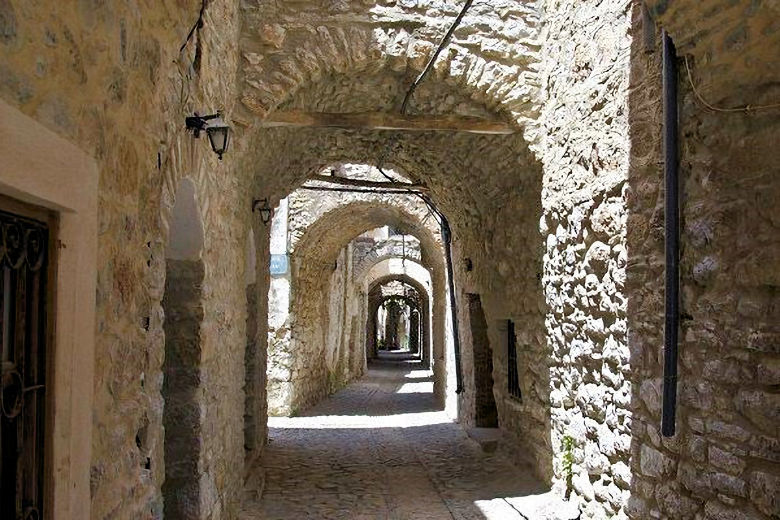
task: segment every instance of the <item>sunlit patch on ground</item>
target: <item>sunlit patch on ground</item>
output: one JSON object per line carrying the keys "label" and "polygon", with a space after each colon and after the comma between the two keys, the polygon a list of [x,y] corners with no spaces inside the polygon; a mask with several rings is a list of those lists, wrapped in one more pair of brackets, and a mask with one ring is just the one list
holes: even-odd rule
{"label": "sunlit patch on ground", "polygon": [[430,370],[413,370],[407,363],[373,363],[366,377],[295,417],[269,419],[269,445],[257,470],[263,483],[262,499],[248,500],[243,507],[242,520],[322,519],[333,518],[351,519],[508,520],[524,518],[512,504],[514,498],[541,494],[548,490],[534,476],[530,467],[518,467],[503,453],[485,453],[466,434],[462,427],[451,421],[434,397]]}

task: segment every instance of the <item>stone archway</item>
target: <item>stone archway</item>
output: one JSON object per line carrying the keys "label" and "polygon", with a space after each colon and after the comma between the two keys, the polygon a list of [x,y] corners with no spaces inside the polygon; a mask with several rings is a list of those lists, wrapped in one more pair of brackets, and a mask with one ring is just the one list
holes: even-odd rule
{"label": "stone archway", "polygon": [[[444,325],[446,309],[446,291],[444,287],[434,283],[431,271],[414,261],[397,258],[381,258],[368,268],[362,274],[362,283],[366,297],[367,317],[365,327],[367,358],[375,357],[377,348],[376,339],[376,331],[379,325],[375,322],[377,313],[383,299],[380,288],[389,281],[398,280],[413,287],[420,296],[419,308],[421,331],[420,344],[422,348],[421,357],[424,366],[429,367],[432,359],[443,359],[448,344]],[[433,389],[440,395],[444,395],[443,385],[436,384]]]}
{"label": "stone archway", "polygon": [[[366,344],[366,355],[369,360],[378,356],[379,350],[395,350],[402,348],[409,351],[412,357],[423,362],[423,368],[427,368],[430,363],[430,357],[425,346],[425,341],[431,337],[427,322],[422,316],[427,316],[429,311],[428,300],[428,294],[419,292],[415,287],[405,283],[399,278],[387,279],[380,283],[373,286],[368,295],[368,311],[369,317],[366,323],[366,333],[369,339]],[[400,283],[409,288],[401,294],[387,292],[388,285],[395,283]],[[404,325],[404,337],[400,338],[397,332],[398,325]],[[380,316],[388,317],[384,322],[380,320]],[[397,322],[402,315],[402,323]],[[380,339],[384,340],[384,345],[380,344]]]}
{"label": "stone archway", "polygon": [[[566,358],[567,339],[560,330],[583,332],[577,337],[586,345],[604,344],[604,330],[582,329],[580,320],[592,313],[587,307],[568,315],[560,302],[572,299],[573,285],[544,284],[545,276],[569,274],[561,261],[568,258],[580,261],[591,244],[582,224],[591,218],[589,201],[605,202],[608,193],[619,191],[624,178],[620,160],[627,150],[610,123],[625,118],[621,109],[609,105],[596,126],[603,130],[603,140],[597,145],[577,133],[581,130],[569,106],[580,107],[580,101],[554,87],[553,93],[570,104],[540,115],[535,81],[518,81],[516,74],[525,80],[539,56],[538,49],[529,49],[528,59],[505,76],[506,68],[456,45],[443,56],[429,84],[418,90],[419,114],[469,113],[518,122],[518,134],[504,137],[436,133],[402,134],[369,130],[265,129],[258,123],[255,135],[249,137],[253,168],[275,173],[256,187],[279,198],[327,163],[344,160],[374,162],[386,155],[386,164],[407,172],[411,181],[423,183],[452,224],[457,306],[463,312],[467,292],[481,294],[489,338],[499,346],[502,320],[511,319],[517,324],[518,349],[524,361],[524,384],[528,389],[521,404],[512,403],[499,373],[495,388],[502,390],[497,403],[501,423],[522,455],[532,459],[543,478],[563,482],[563,467],[559,444],[570,433],[567,420],[591,413],[584,399],[571,411],[557,398],[566,377],[581,381],[586,370]],[[242,93],[247,112],[260,117],[281,110],[353,112],[367,109],[393,111],[412,72],[421,69],[426,41],[415,49],[415,37],[382,26],[381,21],[370,21],[379,37],[363,29],[345,31],[336,14],[325,8],[310,14],[323,24],[316,36],[284,31],[285,19],[281,16],[277,41],[252,47],[255,65],[263,61],[263,72],[278,67],[279,74],[270,79],[251,64],[245,67],[247,86]],[[607,311],[619,349],[626,352],[625,310],[618,302]],[[525,5],[509,15],[534,34],[535,9]],[[466,381],[459,408],[468,410],[475,395],[474,385]],[[614,89],[623,77],[600,69]],[[631,454],[622,446],[614,458],[628,462]],[[587,449],[599,449],[591,438],[577,439]],[[608,262],[618,265],[619,250],[608,251]],[[559,117],[571,125],[572,132],[559,132]],[[461,358],[465,367],[474,364],[466,348]],[[303,45],[306,51],[295,55],[286,46]],[[505,352],[494,351],[495,361],[504,365]],[[352,7],[349,15],[358,15],[371,7]],[[622,375],[618,384],[622,394],[628,383]],[[618,405],[621,414],[629,408],[622,397]],[[275,6],[263,11],[273,21]],[[587,479],[587,470],[577,467],[581,479]],[[569,153],[572,145],[578,146],[576,155]],[[473,268],[463,269],[466,257]]]}
{"label": "stone archway", "polygon": [[269,402],[274,413],[284,415],[311,404],[363,372],[365,365],[365,329],[361,326],[351,327],[353,320],[356,324],[365,323],[366,312],[360,292],[364,291],[362,279],[352,268],[353,256],[349,245],[361,233],[388,224],[423,237],[425,261],[438,266],[437,272],[441,273],[441,251],[437,236],[423,223],[424,207],[416,207],[380,196],[343,201],[302,213],[307,219],[299,222],[297,214],[290,217],[292,242],[288,246],[290,252],[290,286],[289,317],[281,320],[275,315],[272,329],[269,372]]}

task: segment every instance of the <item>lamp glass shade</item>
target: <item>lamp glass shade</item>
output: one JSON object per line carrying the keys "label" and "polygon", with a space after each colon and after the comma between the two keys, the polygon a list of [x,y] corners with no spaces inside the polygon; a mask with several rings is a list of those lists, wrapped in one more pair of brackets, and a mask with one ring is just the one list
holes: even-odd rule
{"label": "lamp glass shade", "polygon": [[209,124],[206,130],[210,143],[214,152],[218,155],[220,160],[222,159],[222,155],[228,150],[230,138],[230,128],[220,118]]}

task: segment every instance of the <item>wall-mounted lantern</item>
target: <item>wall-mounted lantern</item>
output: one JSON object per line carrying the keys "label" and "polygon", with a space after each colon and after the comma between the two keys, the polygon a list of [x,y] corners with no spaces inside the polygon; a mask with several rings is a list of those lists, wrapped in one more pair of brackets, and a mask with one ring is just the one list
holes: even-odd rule
{"label": "wall-mounted lantern", "polygon": [[265,199],[254,199],[252,206],[252,212],[258,211],[260,215],[261,221],[266,225],[269,223],[272,217],[272,208],[270,207],[268,199],[264,198]]}
{"label": "wall-mounted lantern", "polygon": [[221,160],[224,153],[228,150],[230,139],[230,128],[224,121],[220,112],[202,117],[196,113],[192,116],[185,119],[186,126],[187,130],[192,131],[195,138],[199,138],[200,132],[205,130],[213,150]]}

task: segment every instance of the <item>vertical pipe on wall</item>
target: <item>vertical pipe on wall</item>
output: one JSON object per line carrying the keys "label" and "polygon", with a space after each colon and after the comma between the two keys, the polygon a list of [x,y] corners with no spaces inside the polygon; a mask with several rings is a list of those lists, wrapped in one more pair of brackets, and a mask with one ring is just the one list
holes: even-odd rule
{"label": "vertical pipe on wall", "polygon": [[678,363],[679,297],[679,191],[678,168],[678,120],[676,51],[673,42],[667,33],[663,30],[663,93],[665,188],[665,252],[666,258],[665,281],[665,317],[663,390],[662,435],[669,437],[675,435],[676,400]]}
{"label": "vertical pipe on wall", "polygon": [[453,331],[454,352],[455,356],[456,384],[456,393],[459,394],[463,392],[463,380],[461,362],[461,348],[459,336],[459,329],[454,281],[454,277],[451,246],[451,229],[447,220],[443,215],[440,215],[441,219],[441,231],[445,246],[446,269],[447,273],[451,315]]}

